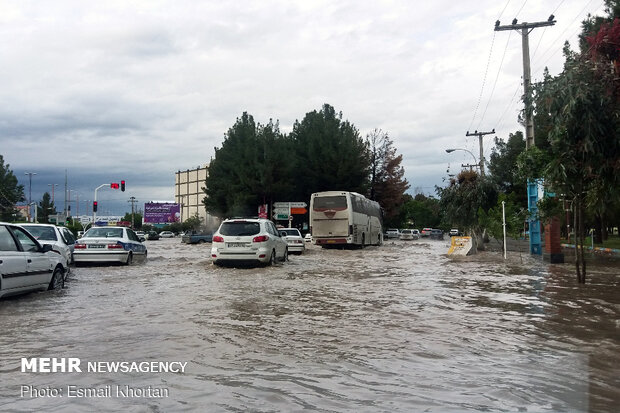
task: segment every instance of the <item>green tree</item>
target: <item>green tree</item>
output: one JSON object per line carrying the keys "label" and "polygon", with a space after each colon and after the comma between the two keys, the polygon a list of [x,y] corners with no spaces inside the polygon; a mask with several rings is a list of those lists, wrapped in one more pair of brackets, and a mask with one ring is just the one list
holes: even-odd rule
{"label": "green tree", "polygon": [[529,213],[523,206],[514,193],[507,194],[499,192],[498,199],[496,205],[487,211],[481,208],[478,211],[478,218],[480,226],[486,229],[491,236],[498,240],[502,240],[504,231],[503,222],[504,209],[506,220],[506,233],[507,237],[518,238],[523,228],[523,224]]}
{"label": "green tree", "polygon": [[215,148],[215,156],[209,166],[205,189],[206,196],[203,202],[210,213],[221,217],[239,215],[255,215],[259,204],[271,200],[277,195],[282,196],[293,189],[291,171],[294,161],[289,149],[290,145],[286,138],[280,133],[278,124],[271,121],[266,125],[257,124],[252,116],[245,112],[228,131],[221,148]]}
{"label": "green tree", "polygon": [[134,212],[132,217],[132,212],[127,212],[124,216],[122,220],[128,222],[132,223],[133,227],[132,228],[136,230],[141,230],[142,226],[142,222],[143,216],[140,212]]}
{"label": "green tree", "polygon": [[517,159],[521,153],[525,150],[525,142],[522,131],[517,132],[509,135],[507,142],[496,137],[495,140],[495,145],[490,156],[488,168],[492,180],[497,186],[500,191],[507,194],[514,193],[517,201],[523,205],[527,205],[527,196],[526,181],[519,174]]}
{"label": "green tree", "polygon": [[452,226],[456,226],[475,236],[480,236],[484,228],[482,224],[478,221],[479,210],[486,212],[496,204],[498,196],[498,192],[495,185],[489,177],[481,177],[477,172],[473,171],[463,170],[453,179],[448,187],[436,189],[440,198],[440,207],[443,212],[445,222],[451,223]]}
{"label": "green tree", "polygon": [[291,135],[292,145],[297,164],[295,170],[296,199],[309,200],[312,193],[319,191],[337,190],[350,191],[366,194],[369,186],[369,172],[370,164],[368,147],[353,124],[342,120],[342,113],[337,113],[331,105],[325,104],[320,111],[314,111],[307,113],[301,122],[295,121]]}
{"label": "green tree", "polygon": [[565,51],[566,60],[564,71],[559,75],[546,81],[544,87],[541,111],[547,111],[554,119],[554,126],[549,135],[552,157],[545,174],[548,183],[556,190],[572,198],[574,209],[576,240],[579,247],[576,256],[576,269],[578,281],[584,284],[586,277],[586,264],[583,249],[585,230],[584,222],[588,198],[596,201],[594,208],[604,212],[606,196],[611,194],[617,200],[619,184],[620,142],[618,135],[620,114],[617,95],[613,94],[615,73],[599,69],[599,63],[573,53],[566,46]]}
{"label": "green tree", "polygon": [[393,143],[388,134],[376,129],[367,136],[366,143],[369,149],[370,169],[370,187],[369,194],[370,198],[378,202],[384,210],[385,225],[401,227],[402,223],[401,208],[405,200],[404,196],[406,190],[410,187],[407,181],[404,177],[404,170],[401,165],[402,159],[402,155],[396,155],[396,148],[393,147]]}
{"label": "green tree", "polygon": [[415,227],[421,229],[426,227],[435,228],[439,227],[441,223],[441,218],[439,200],[433,197],[428,197],[423,194],[416,194],[414,198],[408,194],[404,194],[405,201],[401,209],[403,212],[403,218],[402,222],[409,227]]}
{"label": "green tree", "polygon": [[39,222],[44,223],[49,223],[49,215],[57,214],[56,208],[53,202],[51,202],[51,197],[49,193],[45,192],[42,197],[42,199],[37,207],[37,218]]}
{"label": "green tree", "polygon": [[23,185],[18,184],[18,181],[10,168],[9,164],[5,165],[3,156],[0,154],[0,219],[4,221],[11,221],[15,220],[13,215],[17,213],[15,206],[17,203],[25,200]]}

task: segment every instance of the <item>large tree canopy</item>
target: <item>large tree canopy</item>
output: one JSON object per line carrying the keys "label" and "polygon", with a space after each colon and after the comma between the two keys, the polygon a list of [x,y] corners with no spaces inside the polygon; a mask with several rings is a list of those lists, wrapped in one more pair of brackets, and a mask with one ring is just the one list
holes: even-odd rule
{"label": "large tree canopy", "polygon": [[332,106],[325,104],[320,111],[314,111],[307,113],[301,122],[295,122],[291,135],[293,148],[297,163],[295,174],[296,195],[298,199],[309,200],[312,192],[334,190],[353,191],[365,194],[368,188],[369,168],[368,148],[358,131],[349,121],[342,121],[342,113],[337,113]]}
{"label": "large tree canopy", "polygon": [[4,163],[4,159],[2,155],[0,155],[0,219],[4,221],[11,221],[15,212],[15,206],[17,203],[25,200],[24,193],[24,189],[23,185],[18,184],[18,180],[10,169],[10,165]]}
{"label": "large tree canopy", "polygon": [[244,113],[229,130],[221,147],[215,149],[215,157],[209,165],[205,191],[206,195],[204,203],[208,211],[221,217],[239,215],[251,216],[256,214],[258,204],[271,200],[274,195],[290,191],[291,181],[290,172],[293,160],[288,154],[288,142],[280,133],[278,124],[270,121],[267,125],[256,124],[251,114]]}

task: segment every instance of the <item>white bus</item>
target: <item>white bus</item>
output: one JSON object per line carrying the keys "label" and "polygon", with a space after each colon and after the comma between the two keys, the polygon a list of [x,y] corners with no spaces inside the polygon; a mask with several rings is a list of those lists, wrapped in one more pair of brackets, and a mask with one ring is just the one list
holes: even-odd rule
{"label": "white bus", "polygon": [[381,209],[378,203],[354,192],[336,191],[312,193],[310,205],[310,229],[314,243],[323,247],[332,246],[357,245],[361,246],[370,245],[381,245],[383,240],[382,219]]}

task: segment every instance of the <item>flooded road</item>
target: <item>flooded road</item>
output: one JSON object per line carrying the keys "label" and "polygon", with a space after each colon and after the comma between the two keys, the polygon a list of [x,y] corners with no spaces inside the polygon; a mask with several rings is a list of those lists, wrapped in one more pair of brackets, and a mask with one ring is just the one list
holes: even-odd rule
{"label": "flooded road", "polygon": [[[229,411],[283,412],[304,411],[412,412],[417,411],[584,411],[611,412],[620,409],[620,279],[617,261],[589,265],[588,285],[578,286],[572,265],[551,265],[518,253],[504,261],[499,253],[489,252],[453,261],[445,256],[450,241],[397,241],[363,250],[323,250],[312,245],[303,256],[291,256],[289,262],[274,267],[243,269],[213,267],[209,259],[210,245],[183,245],[178,238],[147,242],[150,260],[144,265],[74,268],[63,291],[31,294],[0,301],[0,411]],[[21,359],[37,357],[79,358],[82,372],[48,373],[22,371]],[[135,371],[86,370],[89,362],[139,362],[186,363],[184,370],[163,372],[157,366]],[[76,389],[100,389],[78,397]]]}

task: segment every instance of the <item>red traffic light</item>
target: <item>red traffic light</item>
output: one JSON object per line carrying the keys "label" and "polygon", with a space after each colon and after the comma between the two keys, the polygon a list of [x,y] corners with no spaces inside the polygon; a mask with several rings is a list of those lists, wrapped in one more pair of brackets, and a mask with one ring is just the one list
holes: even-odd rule
{"label": "red traffic light", "polygon": [[111,183],[110,185],[111,189],[119,189],[119,184],[117,183]]}
{"label": "red traffic light", "polygon": [[121,187],[121,191],[125,191],[125,180],[122,180],[121,182],[120,189]]}
{"label": "red traffic light", "polygon": [[97,205],[98,207],[97,201],[94,201],[93,204],[93,212],[97,212]]}

